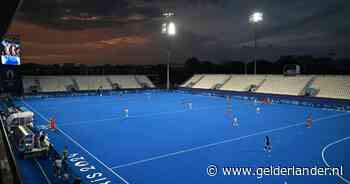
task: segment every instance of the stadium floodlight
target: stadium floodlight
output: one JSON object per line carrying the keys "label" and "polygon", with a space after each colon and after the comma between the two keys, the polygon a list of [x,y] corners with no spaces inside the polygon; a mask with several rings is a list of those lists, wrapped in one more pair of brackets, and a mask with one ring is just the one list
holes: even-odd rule
{"label": "stadium floodlight", "polygon": [[168,26],[168,24],[167,23],[163,23],[162,26],[162,34],[167,34]]}
{"label": "stadium floodlight", "polygon": [[175,23],[171,22],[168,24],[168,28],[167,33],[169,36],[172,36],[176,35],[176,27]]}
{"label": "stadium floodlight", "polygon": [[259,12],[254,12],[250,17],[250,19],[249,17],[250,22],[254,23],[258,23],[262,21],[263,21],[263,13]]}
{"label": "stadium floodlight", "polygon": [[256,34],[256,30],[255,25],[258,24],[258,23],[263,21],[263,13],[259,12],[254,12],[254,13],[250,15],[249,20],[253,25],[253,29],[254,49],[254,60],[253,58],[254,64],[254,74],[258,73],[257,72],[256,59],[256,53],[255,55],[257,48],[257,43]]}
{"label": "stadium floodlight", "polygon": [[166,35],[169,39],[167,40],[169,41],[168,54],[167,72],[167,89],[170,89],[170,67],[172,51],[171,50],[171,37],[175,36],[176,34],[176,25],[175,23],[171,21],[171,16],[172,18],[175,14],[172,12],[166,12],[162,14],[165,19],[165,23],[162,24],[162,34]]}
{"label": "stadium floodlight", "polygon": [[167,23],[163,23],[162,26],[162,34],[164,34],[168,36],[175,36],[176,34],[176,24],[174,22],[171,22]]}

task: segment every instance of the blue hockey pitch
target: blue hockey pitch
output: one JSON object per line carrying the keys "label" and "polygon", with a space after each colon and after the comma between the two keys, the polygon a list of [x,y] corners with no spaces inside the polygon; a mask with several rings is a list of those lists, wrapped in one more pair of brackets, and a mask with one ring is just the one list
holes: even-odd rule
{"label": "blue hockey pitch", "polygon": [[[227,113],[227,99],[219,97],[187,94],[174,92],[153,92],[106,96],[92,96],[64,97],[40,99],[29,99],[17,101],[17,105],[25,106],[35,113],[35,126],[46,125],[50,116],[57,119],[58,132],[47,131],[57,151],[67,146],[70,154],[69,165],[87,183],[161,184],[219,184],[230,184],[234,183],[251,184],[289,184],[316,183],[320,184],[349,183],[350,171],[350,160],[347,156],[350,152],[350,113],[303,106],[283,104],[255,105],[252,101],[232,99],[232,110],[239,123],[237,127],[232,126],[232,120]],[[344,175],[340,176],[332,176],[331,170],[323,176],[310,174],[306,176],[295,172],[297,168],[317,168],[328,167],[340,167]],[[262,174],[265,167],[270,169],[277,168],[294,169],[294,176],[278,173],[273,176],[269,173]],[[229,176],[224,167],[247,168],[253,169],[251,174],[236,173]],[[264,151],[264,142],[265,136],[270,136],[273,150],[269,153]],[[306,128],[305,124],[306,118],[311,113],[313,120],[313,128]],[[183,102],[192,101],[193,109],[186,108]],[[129,117],[125,118],[123,108],[129,108]],[[261,113],[256,113],[256,106],[261,107]]]}

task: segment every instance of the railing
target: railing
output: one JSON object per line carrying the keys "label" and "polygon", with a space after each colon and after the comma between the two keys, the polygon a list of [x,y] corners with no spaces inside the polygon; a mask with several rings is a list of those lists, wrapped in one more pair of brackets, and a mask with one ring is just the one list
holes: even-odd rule
{"label": "railing", "polygon": [[143,86],[144,84],[144,83],[140,81],[137,77],[137,75],[134,75],[134,77],[136,81],[139,85],[141,87],[145,87]]}
{"label": "railing", "polygon": [[201,75],[200,78],[195,81],[194,81],[190,83],[192,85],[189,87],[193,87],[195,85],[205,77],[205,75]]}
{"label": "railing", "polygon": [[112,88],[113,88],[113,83],[110,77],[106,77],[106,79]]}
{"label": "railing", "polygon": [[73,80],[73,84],[75,88],[75,89],[79,90],[80,88],[78,84],[78,83],[74,77],[71,77],[72,82]]}
{"label": "railing", "polygon": [[267,80],[266,76],[256,87],[255,91],[257,91]]}
{"label": "railing", "polygon": [[226,79],[225,80],[220,87],[220,88],[224,86],[226,83],[232,79],[232,75],[228,75],[230,76]]}
{"label": "railing", "polygon": [[312,77],[307,83],[304,87],[298,94],[298,95],[303,96],[305,95],[307,89],[312,85],[316,78],[316,76],[312,76]]}
{"label": "railing", "polygon": [[[191,81],[193,77],[193,76],[182,84],[179,86],[182,86],[187,83],[189,83],[185,86],[188,87],[192,88],[190,87],[192,87],[205,77],[205,75],[201,75],[196,81]],[[189,82],[190,81],[192,82]]]}
{"label": "railing", "polygon": [[17,166],[14,154],[11,146],[8,137],[3,120],[1,115],[0,120],[0,124],[1,134],[5,148],[5,150],[8,161],[13,179],[13,184],[23,184],[23,183],[20,172]]}
{"label": "railing", "polygon": [[[188,86],[189,85],[189,81],[191,81],[192,78],[193,76],[191,76],[190,78],[179,85],[179,86],[184,86],[185,84],[187,84],[186,86]],[[188,83],[188,84],[187,83]]]}

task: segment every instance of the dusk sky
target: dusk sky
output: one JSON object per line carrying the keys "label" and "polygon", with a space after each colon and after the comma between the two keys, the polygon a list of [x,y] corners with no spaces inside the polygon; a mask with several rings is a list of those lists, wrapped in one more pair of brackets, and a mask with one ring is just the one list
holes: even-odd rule
{"label": "dusk sky", "polygon": [[327,56],[331,53],[335,53],[337,57],[350,57],[350,0],[295,0],[291,1],[281,0],[24,0],[7,33],[20,35],[22,43],[22,63],[32,62],[46,64],[61,63],[106,64],[151,64],[166,63],[166,40],[161,35],[161,27],[163,20],[161,16],[161,9],[170,8],[175,11],[175,21],[178,27],[177,34],[173,41],[174,62],[180,63],[191,57],[217,62],[232,60],[250,61],[253,53],[252,44],[252,26],[248,20],[251,13],[256,10],[263,11],[265,20],[258,26],[259,45],[258,57],[275,61],[280,55],[309,54],[319,57]]}

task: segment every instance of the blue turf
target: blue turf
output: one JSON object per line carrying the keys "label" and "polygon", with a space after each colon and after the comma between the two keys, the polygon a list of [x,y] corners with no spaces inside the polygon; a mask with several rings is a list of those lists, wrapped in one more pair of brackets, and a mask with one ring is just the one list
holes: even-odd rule
{"label": "blue turf", "polygon": [[[301,106],[281,104],[265,105],[259,105],[263,111],[257,115],[253,102],[233,99],[233,112],[239,119],[239,127],[234,128],[226,114],[226,98],[174,93],[159,92],[151,94],[150,100],[145,93],[98,97],[94,96],[35,99],[27,100],[23,103],[18,101],[18,105],[24,105],[33,110],[37,114],[35,120],[37,125],[46,124],[44,118],[56,117],[59,128],[66,134],[49,132],[49,134],[57,149],[62,149],[67,144],[70,153],[78,153],[105,176],[112,179],[114,183],[124,183],[116,174],[133,184],[150,183],[203,183],[253,183],[280,184],[285,182],[290,183],[347,183],[335,176],[266,176],[260,179],[255,176],[223,176],[219,174],[214,177],[207,176],[206,169],[208,165],[243,167],[296,166],[300,167],[325,166],[321,156],[322,149],[328,144],[348,136],[350,127],[350,114],[346,113]],[[349,159],[345,156],[349,153],[350,139],[333,146],[326,150],[325,155],[328,163],[335,166],[344,165],[345,173],[350,170]],[[267,134],[272,138],[273,151],[269,154],[263,151],[264,138]],[[316,121],[311,129],[307,129],[303,123],[310,112],[314,119],[330,117],[324,120]],[[193,104],[193,110],[186,110],[181,101],[191,100]],[[86,176],[92,172],[82,172],[71,163],[86,181],[91,182]],[[129,118],[125,119],[122,112],[126,106],[129,110]],[[112,171],[108,169],[116,166],[120,166]],[[136,161],[141,161],[135,164],[125,165]]]}
{"label": "blue turf", "polygon": [[17,163],[19,167],[21,176],[25,184],[46,184],[46,181],[39,168],[36,163],[32,160],[20,158],[17,158]]}

